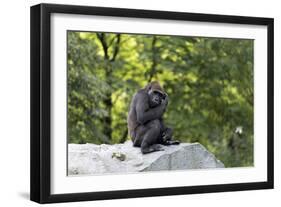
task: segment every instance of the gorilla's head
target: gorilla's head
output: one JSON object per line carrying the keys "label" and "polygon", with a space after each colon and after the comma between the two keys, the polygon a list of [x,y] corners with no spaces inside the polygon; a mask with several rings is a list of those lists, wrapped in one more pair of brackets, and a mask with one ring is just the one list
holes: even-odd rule
{"label": "gorilla's head", "polygon": [[150,107],[155,107],[161,104],[164,99],[165,99],[167,95],[164,91],[162,87],[160,85],[158,81],[154,81],[150,83],[146,86],[146,87],[149,97],[149,101]]}

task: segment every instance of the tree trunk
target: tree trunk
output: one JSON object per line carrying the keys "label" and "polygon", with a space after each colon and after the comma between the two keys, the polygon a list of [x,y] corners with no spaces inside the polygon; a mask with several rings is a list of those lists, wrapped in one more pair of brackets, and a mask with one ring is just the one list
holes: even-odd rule
{"label": "tree trunk", "polygon": [[[112,86],[112,62],[114,62],[119,51],[120,37],[121,39],[120,34],[117,34],[115,38],[116,38],[116,42],[114,45],[114,50],[111,58],[109,54],[108,50],[111,45],[110,43],[110,46],[107,42],[105,33],[97,33],[97,36],[101,43],[103,50],[104,54],[105,70],[105,77],[107,85],[110,87]],[[103,131],[104,135],[108,137],[109,140],[113,139],[112,138],[112,109],[113,105],[111,96],[112,94],[110,89],[106,95],[106,97],[103,101],[105,106],[105,110],[107,111],[107,115],[104,119],[104,124]]]}
{"label": "tree trunk", "polygon": [[148,83],[151,82],[152,79],[156,73],[157,60],[155,59],[157,59],[156,55],[157,57],[157,52],[158,52],[156,47],[156,43],[157,39],[156,36],[153,36],[151,46],[152,58],[151,62],[152,60],[152,64],[150,70],[148,79]]}
{"label": "tree trunk", "polygon": [[107,110],[107,115],[104,119],[104,126],[103,131],[104,133],[108,138],[110,141],[112,137],[112,126],[111,128],[112,122],[112,111],[111,113],[112,108],[112,104],[111,93],[109,93],[105,96],[108,97],[104,100],[105,108],[106,112]]}

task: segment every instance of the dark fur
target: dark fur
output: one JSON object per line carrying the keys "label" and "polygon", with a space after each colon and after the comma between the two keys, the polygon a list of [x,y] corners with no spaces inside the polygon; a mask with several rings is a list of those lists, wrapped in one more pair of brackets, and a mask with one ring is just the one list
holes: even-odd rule
{"label": "dark fur", "polygon": [[168,103],[168,99],[167,95],[161,87],[158,82],[153,82],[149,84],[143,89],[140,89],[133,97],[130,107],[129,113],[127,118],[129,134],[132,140],[135,147],[140,147],[143,154],[161,150],[163,150],[160,144],[166,145],[177,144],[180,142],[176,141],[172,141],[172,129],[165,126],[162,117],[164,113]]}

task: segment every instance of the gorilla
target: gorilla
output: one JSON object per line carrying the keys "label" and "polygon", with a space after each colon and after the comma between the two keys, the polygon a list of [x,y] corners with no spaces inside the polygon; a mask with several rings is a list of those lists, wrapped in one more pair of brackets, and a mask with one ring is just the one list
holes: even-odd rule
{"label": "gorilla", "polygon": [[166,109],[168,102],[168,96],[158,82],[156,81],[150,83],[144,88],[139,90],[133,97],[130,106],[130,108],[127,119],[128,129],[129,134],[133,142],[133,146],[141,148],[141,152],[144,154],[163,150],[161,145],[170,145],[179,144],[179,141],[172,140],[172,129],[165,126],[163,120],[163,115]]}

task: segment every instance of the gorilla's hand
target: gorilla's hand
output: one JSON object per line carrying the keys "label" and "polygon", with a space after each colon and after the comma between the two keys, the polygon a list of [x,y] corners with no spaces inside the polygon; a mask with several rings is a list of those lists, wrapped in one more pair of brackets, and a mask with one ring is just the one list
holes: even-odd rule
{"label": "gorilla's hand", "polygon": [[163,100],[162,103],[163,101],[166,106],[168,105],[168,96],[166,95]]}
{"label": "gorilla's hand", "polygon": [[166,96],[163,100],[162,98],[161,105],[160,106],[163,111],[163,113],[164,113],[168,104],[168,96]]}

